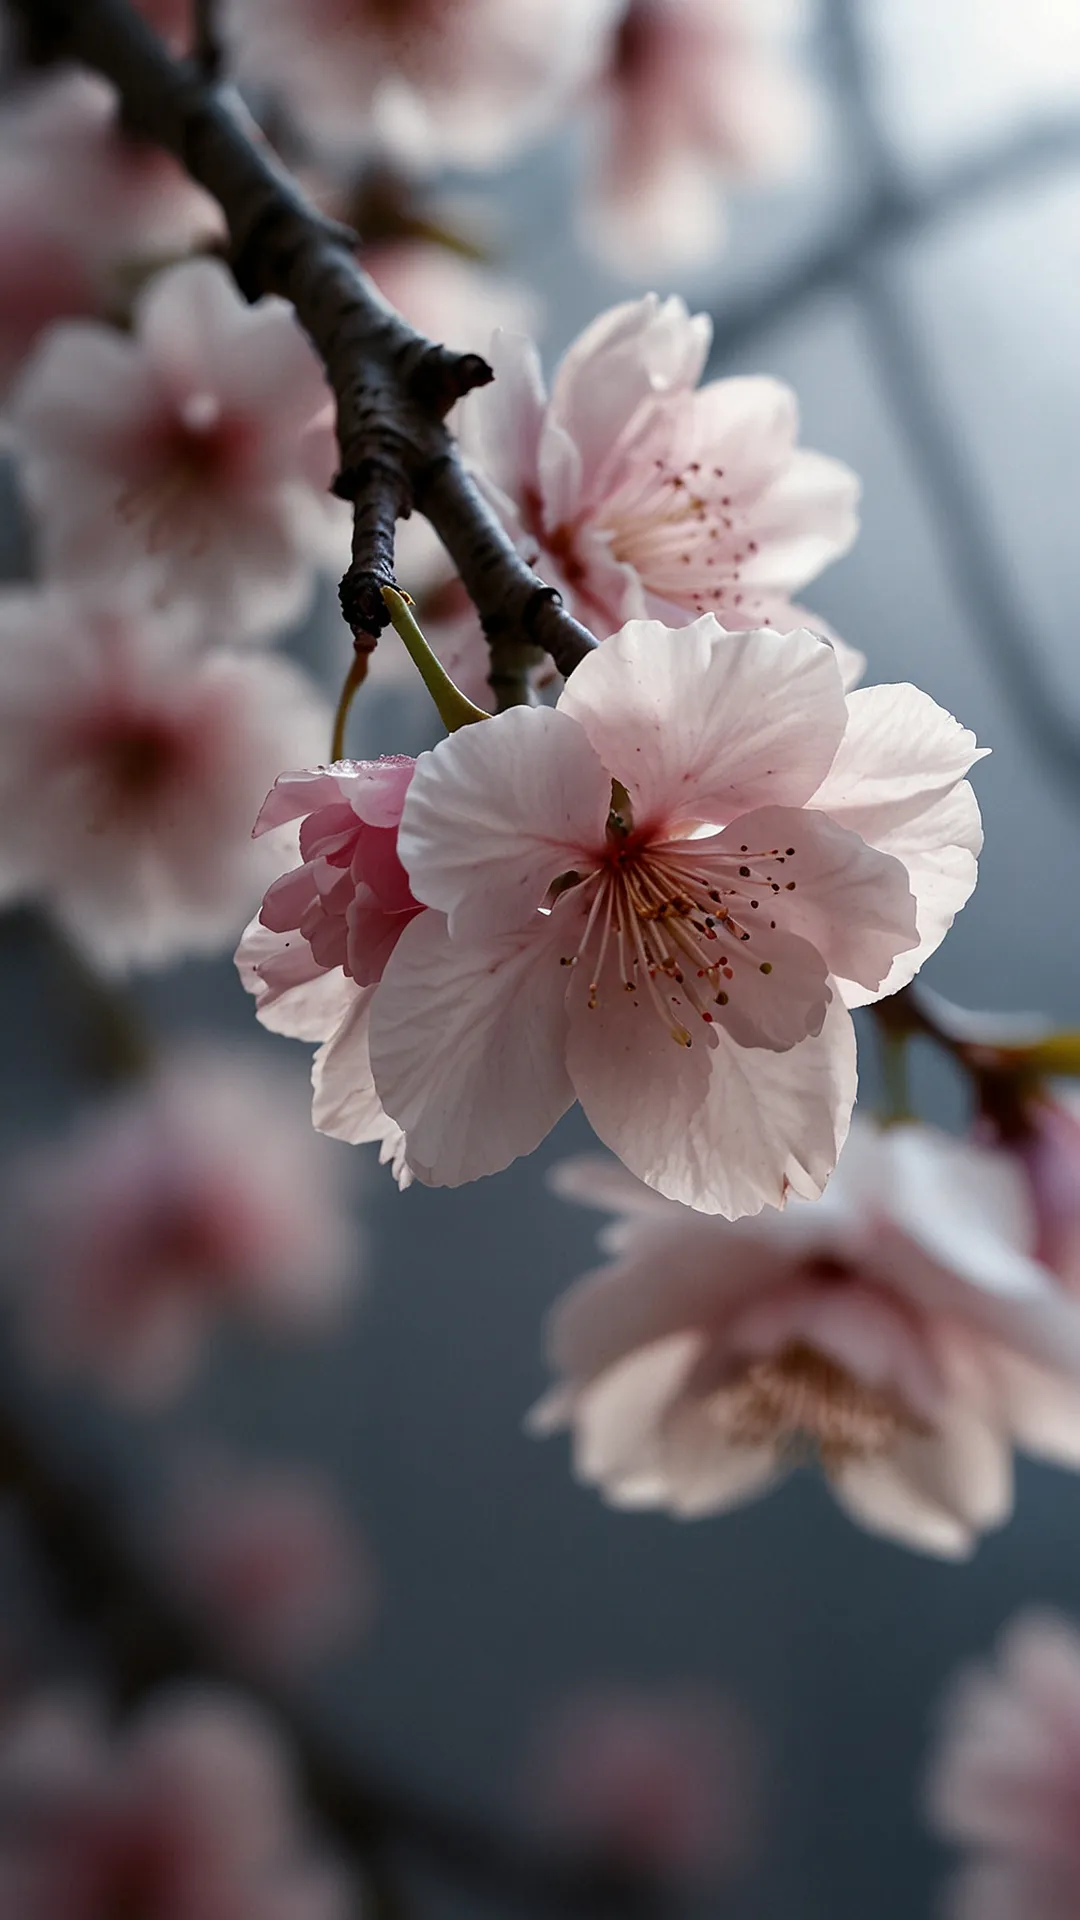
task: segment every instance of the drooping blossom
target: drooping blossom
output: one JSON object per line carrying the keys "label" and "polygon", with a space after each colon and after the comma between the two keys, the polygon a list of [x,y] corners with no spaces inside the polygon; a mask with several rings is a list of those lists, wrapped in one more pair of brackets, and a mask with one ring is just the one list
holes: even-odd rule
{"label": "drooping blossom", "polygon": [[315,565],[340,559],[348,509],[328,493],[336,464],[332,403],[324,376],[287,303],[272,297],[247,305],[222,263],[203,259],[183,262],[156,277],[136,301],[131,335],[94,322],[74,321],[52,329],[27,367],[10,406],[27,492],[40,517],[39,536],[44,566],[59,576],[102,581],[137,568],[158,600],[193,604],[211,635],[231,641],[265,635],[300,614],[313,584]]}
{"label": "drooping blossom", "polygon": [[289,1674],[339,1650],[369,1623],[374,1601],[374,1577],[365,1546],[324,1478],[300,1468],[254,1470],[215,1453],[184,1461],[166,1517],[166,1553],[178,1590],[246,1667]]}
{"label": "drooping blossom", "polygon": [[378,1142],[381,1162],[389,1161],[400,1185],[409,1183],[401,1129],[386,1115],[374,1087],[368,1054],[368,1031],[375,988],[404,929],[420,911],[397,852],[397,830],[415,762],[401,755],[372,762],[340,761],[329,767],[281,775],[260,812],[255,829],[257,836],[299,819],[302,866],[282,876],[268,892],[257,920],[246,929],[236,955],[242,982],[256,998],[258,1019],[274,1032],[321,1043],[313,1067],[313,1119],[318,1129],[354,1144]]}
{"label": "drooping blossom", "polygon": [[357,1237],[346,1212],[335,1153],[312,1134],[296,1082],[259,1062],[191,1049],[165,1061],[152,1077],[79,1119],[67,1138],[29,1152],[8,1177],[8,1215],[19,1251],[14,1293],[25,1345],[43,1371],[92,1377],[107,1392],[137,1405],[160,1404],[186,1384],[212,1326],[227,1318],[279,1336],[322,1332],[340,1312],[359,1259]]}
{"label": "drooping blossom", "polygon": [[40,333],[58,319],[126,312],[135,278],[152,263],[217,238],[223,229],[220,211],[162,150],[129,138],[118,127],[115,95],[105,83],[82,73],[42,81],[6,101],[0,114],[0,386],[2,395]]}
{"label": "drooping blossom", "polygon": [[0,899],[39,899],[108,968],[157,963],[226,944],[283,861],[281,848],[251,841],[251,822],[279,767],[317,755],[329,729],[329,711],[300,670],[279,659],[218,649],[197,653],[184,612],[151,611],[138,601],[56,588],[47,591],[9,590],[0,597]]}
{"label": "drooping blossom", "polygon": [[653,1693],[624,1688],[594,1688],[568,1699],[538,1724],[523,1768],[526,1806],[536,1825],[582,1856],[648,1880],[700,1879],[730,1872],[745,1851],[753,1794],[754,1753],[745,1729],[730,1705],[698,1688],[674,1687]]}
{"label": "drooping blossom", "polygon": [[980,831],[977,807],[963,775],[978,753],[972,736],[914,687],[876,687],[845,696],[834,652],[813,634],[726,634],[710,615],[679,631],[635,621],[604,642],[573,672],[555,708],[519,708],[460,730],[419,760],[405,799],[397,845],[415,898],[433,909],[403,928],[371,1004],[370,1055],[380,1101],[408,1136],[408,1164],[425,1183],[454,1184],[500,1169],[537,1145],[576,1096],[599,1137],[651,1186],[703,1210],[736,1216],[822,1190],[846,1131],[854,1095],[854,1038],[847,1006],[870,1001],[906,982],[938,943],[973,885]]}
{"label": "drooping blossom", "polygon": [[840,1505],[861,1525],[928,1553],[959,1558],[1012,1511],[1012,1447],[1080,1467],[1080,1311],[1034,1258],[1034,1226],[1022,1178],[1008,1157],[912,1124],[881,1133],[857,1120],[823,1199],[736,1225],[706,1218],[659,1198],[611,1164],[581,1161],[558,1170],[558,1190],[615,1216],[602,1241],[610,1263],[586,1276],[555,1305],[547,1346],[557,1383],[530,1416],[534,1431],[572,1430],[576,1473],[614,1504],[692,1517],[722,1511],[769,1490],[804,1458],[816,1456]]}
{"label": "drooping blossom", "polygon": [[206,1689],[163,1697],[144,1708],[127,1728],[113,1732],[90,1702],[62,1696],[40,1698],[4,1727],[0,1740],[0,1920],[196,1920],[351,1920],[355,1901],[339,1868],[310,1842],[296,1800],[289,1759],[273,1727],[249,1702]]}
{"label": "drooping blossom", "polygon": [[650,272],[667,273],[709,260],[723,240],[723,189],[728,182],[778,176],[791,170],[807,146],[811,118],[809,97],[785,55],[790,5],[778,0],[628,0],[612,43],[610,57],[593,90],[594,176],[581,202],[584,238],[617,270],[636,278]]}
{"label": "drooping blossom", "polygon": [[[704,313],[691,317],[681,299],[648,296],[602,313],[566,352],[546,396],[537,351],[526,338],[497,333],[488,352],[497,376],[491,386],[468,396],[461,409],[462,439],[471,464],[518,550],[562,593],[572,611],[601,638],[633,619],[650,617],[674,626],[696,613],[712,612],[727,629],[811,627],[822,631],[822,623],[792,603],[798,590],[847,550],[855,537],[858,482],[840,462],[797,446],[797,403],[791,390],[771,378],[735,377],[698,385],[708,354],[712,325]],[[841,648],[848,684],[861,672],[861,657]]]}
{"label": "drooping blossom", "polygon": [[353,153],[367,147],[412,165],[451,164],[485,168],[528,142],[550,124],[599,63],[616,0],[456,0],[244,0],[229,0],[226,17],[240,79],[269,89],[288,108],[317,146]]}
{"label": "drooping blossom", "polygon": [[1018,1615],[1001,1637],[995,1662],[961,1673],[946,1701],[928,1783],[927,1800],[931,1821],[944,1838],[965,1849],[969,1858],[948,1889],[942,1910],[950,1920],[1072,1920],[1080,1906],[1080,1839],[1076,1819],[1077,1782],[1080,1777],[1080,1635],[1070,1623],[1055,1615],[1033,1610]]}

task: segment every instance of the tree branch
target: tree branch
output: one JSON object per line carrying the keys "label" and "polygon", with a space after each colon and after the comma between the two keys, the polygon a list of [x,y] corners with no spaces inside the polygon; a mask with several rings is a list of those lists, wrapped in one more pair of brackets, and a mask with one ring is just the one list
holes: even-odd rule
{"label": "tree branch", "polygon": [[127,0],[8,0],[42,55],[78,61],[110,80],[119,93],[123,123],[131,134],[167,149],[221,205],[230,235],[232,271],[248,297],[275,292],[290,300],[323,363],[336,398],[341,468],[334,490],[354,504],[353,561],[340,586],[343,612],[355,635],[377,637],[388,623],[380,588],[393,583],[394,523],[418,504],[439,532],[474,599],[492,646],[504,705],[529,697],[514,651],[527,644],[544,646],[566,675],[596,643],[564,610],[555,592],[531,571],[502,532],[458,458],[444,418],[459,398],[492,379],[491,369],[478,354],[456,354],[420,335],[387,305],[353,257],[358,236],[318,214],[287,175],[239,104],[188,62],[175,62]]}

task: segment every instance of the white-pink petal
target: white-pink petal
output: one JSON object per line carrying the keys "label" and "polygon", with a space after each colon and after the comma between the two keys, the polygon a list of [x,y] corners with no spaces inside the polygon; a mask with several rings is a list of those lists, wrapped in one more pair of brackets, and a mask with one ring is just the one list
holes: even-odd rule
{"label": "white-pink petal", "polygon": [[489,721],[460,729],[419,760],[404,806],[397,845],[415,896],[448,915],[451,936],[472,940],[531,924],[553,881],[602,847],[611,800],[611,779],[579,724],[553,709],[517,707]]}
{"label": "white-pink petal", "polygon": [[709,614],[671,635],[660,623],[631,621],[580,664],[561,694],[557,709],[580,722],[604,764],[630,793],[638,826],[656,820],[727,824],[737,815],[763,805],[802,806],[821,785],[840,745],[846,721],[845,698],[835,657],[825,642],[807,632],[781,636],[768,630],[727,635]]}

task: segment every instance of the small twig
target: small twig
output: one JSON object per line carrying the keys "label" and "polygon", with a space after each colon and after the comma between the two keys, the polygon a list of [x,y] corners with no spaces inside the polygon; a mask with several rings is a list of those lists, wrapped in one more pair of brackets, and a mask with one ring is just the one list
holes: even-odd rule
{"label": "small twig", "polygon": [[358,643],[345,678],[335,712],[330,752],[330,763],[334,764],[344,758],[346,727],[353,699],[366,678],[370,656],[370,649]]}
{"label": "small twig", "polygon": [[124,123],[131,132],[170,151],[221,206],[228,226],[233,270],[245,294],[278,293],[291,301],[326,370],[336,401],[341,468],[335,490],[354,504],[354,556],[340,588],[344,615],[354,632],[377,637],[388,623],[381,588],[393,584],[394,523],[418,503],[441,534],[475,602],[492,644],[501,680],[510,677],[502,655],[520,641],[545,646],[565,674],[596,644],[503,536],[493,538],[493,517],[459,462],[444,419],[458,399],[493,377],[480,355],[453,353],[416,332],[384,301],[355,260],[356,235],[321,216],[279,166],[244,111],[189,64],[176,62],[127,0],[9,0],[43,52],[80,61],[108,79],[119,92]]}
{"label": "small twig", "polygon": [[193,34],[192,57],[204,80],[212,84],[222,78],[225,68],[225,50],[220,30],[219,13],[219,0],[193,0]]}

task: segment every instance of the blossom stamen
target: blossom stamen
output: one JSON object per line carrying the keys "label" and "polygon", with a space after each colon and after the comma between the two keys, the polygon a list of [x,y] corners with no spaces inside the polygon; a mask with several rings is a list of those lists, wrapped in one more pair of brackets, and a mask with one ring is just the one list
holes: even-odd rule
{"label": "blossom stamen", "polygon": [[810,1443],[826,1471],[838,1471],[853,1461],[872,1459],[888,1453],[903,1436],[930,1436],[932,1429],[925,1420],[914,1414],[895,1391],[860,1381],[839,1363],[804,1340],[793,1340],[774,1355],[747,1363],[731,1384],[721,1390],[712,1401],[712,1411],[733,1444],[747,1447],[780,1446],[797,1449],[801,1443]]}

